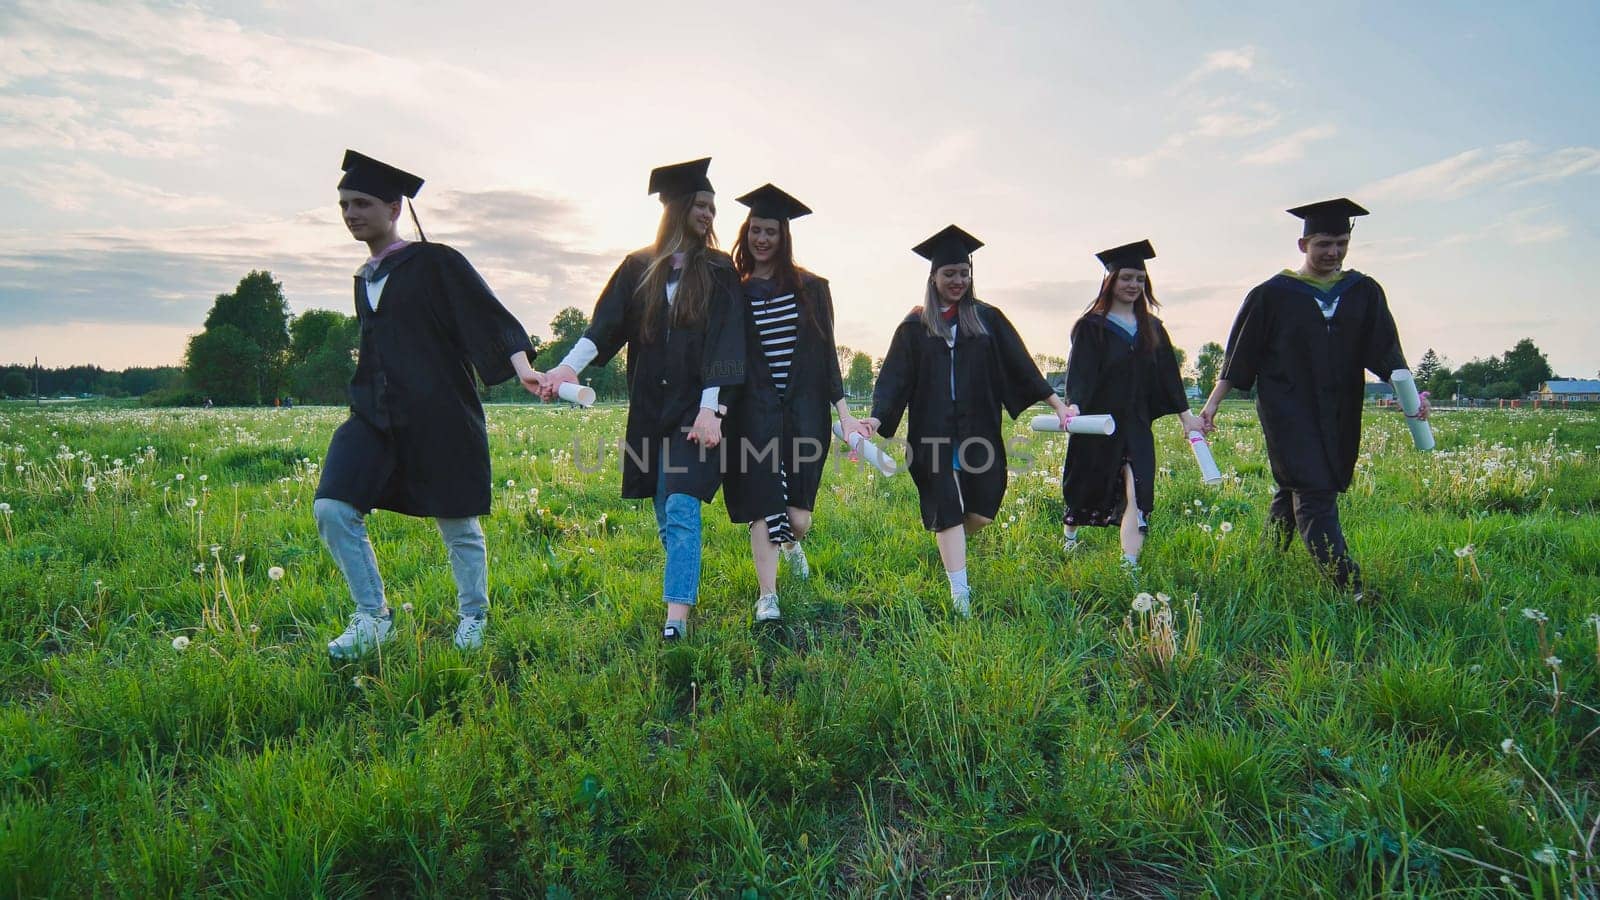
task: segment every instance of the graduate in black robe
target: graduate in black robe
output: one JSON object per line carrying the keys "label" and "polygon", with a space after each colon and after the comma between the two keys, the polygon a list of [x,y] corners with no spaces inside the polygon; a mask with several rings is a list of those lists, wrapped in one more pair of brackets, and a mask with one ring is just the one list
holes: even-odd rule
{"label": "graduate in black robe", "polygon": [[561,383],[575,382],[585,365],[604,365],[626,344],[629,399],[626,433],[621,449],[622,493],[625,498],[652,498],[666,559],[662,591],[668,614],[662,637],[674,641],[686,635],[688,615],[698,597],[702,544],[701,504],[713,499],[722,476],[722,419],[745,379],[745,333],[738,301],[738,281],[730,257],[716,249],[714,191],[707,175],[710,158],[658,168],[651,173],[649,193],[658,194],[664,206],[656,244],[625,257],[600,296],[585,334],[560,365],[545,374],[543,394],[553,400]]}
{"label": "graduate in black robe", "polygon": [[1077,527],[1120,525],[1124,565],[1136,566],[1154,505],[1153,487],[1156,465],[1153,420],[1178,413],[1186,430],[1201,430],[1201,420],[1191,414],[1171,340],[1152,310],[1158,308],[1145,263],[1156,255],[1148,241],[1140,241],[1096,254],[1107,270],[1098,296],[1073,328],[1066,377],[1066,397],[1070,414],[1111,414],[1117,426],[1112,436],[1071,434],[1062,479],[1065,549],[1070,552],[1078,546]]}
{"label": "graduate in black robe", "polygon": [[363,518],[373,508],[434,518],[447,544],[459,597],[458,648],[480,647],[486,615],[486,555],[478,516],[489,513],[491,474],[486,429],[474,375],[492,385],[516,376],[533,392],[541,379],[530,363],[532,348],[527,334],[458,251],[442,244],[402,241],[396,232],[402,197],[414,197],[423,181],[397,169],[349,150],[340,184],[340,207],[351,235],[367,244],[373,257],[355,274],[354,301],[360,328],[359,360],[349,388],[351,415],[332,437],[313,506],[320,533],[345,576],[358,609],[345,633],[328,645],[336,657],[353,657],[389,639],[392,622]]}
{"label": "graduate in black robe", "polygon": [[[1222,400],[1230,390],[1257,388],[1256,404],[1277,489],[1270,508],[1267,527],[1280,546],[1286,547],[1297,530],[1314,558],[1329,571],[1338,586],[1365,600],[1359,568],[1350,557],[1338,518],[1337,495],[1349,488],[1358,456],[1366,369],[1387,383],[1394,370],[1408,368],[1383,289],[1370,276],[1343,268],[1352,230],[1351,217],[1368,214],[1361,206],[1342,198],[1288,210],[1305,221],[1299,248],[1305,255],[1303,266],[1274,276],[1248,293],[1231,329],[1223,371],[1200,417],[1210,429]],[[1425,419],[1429,407],[1424,397],[1421,414]]]}
{"label": "graduate in black robe", "polygon": [[780,553],[794,574],[806,579],[810,569],[801,543],[806,536],[832,438],[832,411],[837,412],[844,434],[867,433],[851,413],[845,399],[833,328],[833,306],[828,281],[794,264],[791,222],[812,212],[803,203],[769,183],[737,199],[751,209],[735,243],[733,260],[742,282],[747,361],[746,382],[739,401],[728,414],[725,435],[729,468],[722,491],[731,521],[748,524],[759,589],[755,618],[759,623],[781,618],[776,581]]}
{"label": "graduate in black robe", "polygon": [[1049,401],[1065,427],[1068,407],[1048,386],[1016,330],[1000,310],[974,297],[971,255],[983,243],[953,224],[913,249],[932,263],[923,306],[913,310],[898,326],[876,381],[871,417],[861,420],[872,431],[892,438],[908,410],[908,470],[918,489],[923,526],[934,533],[951,588],[952,605],[959,615],[970,616],[970,591],[966,569],[966,533],[976,533],[997,515],[1008,479],[1005,443],[1001,431],[1003,411],[1015,418],[1039,401]]}

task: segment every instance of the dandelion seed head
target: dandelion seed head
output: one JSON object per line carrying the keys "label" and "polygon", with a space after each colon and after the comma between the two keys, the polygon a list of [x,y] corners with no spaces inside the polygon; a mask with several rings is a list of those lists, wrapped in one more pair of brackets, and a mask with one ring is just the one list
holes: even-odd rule
{"label": "dandelion seed head", "polygon": [[196,564],[193,569],[194,574],[203,574],[205,570],[204,564]]}
{"label": "dandelion seed head", "polygon": [[185,500],[185,506],[191,509],[195,508],[198,504],[198,499],[191,497]]}
{"label": "dandelion seed head", "polygon": [[179,482],[183,481],[185,477],[184,473],[180,473],[175,474],[175,481],[179,481]]}
{"label": "dandelion seed head", "polygon": [[9,503],[0,502],[0,514],[8,515],[12,513],[12,508]]}
{"label": "dandelion seed head", "polygon": [[1553,669],[1558,669],[1562,663],[1562,660],[1558,657],[1553,655],[1546,658],[1544,661],[1546,665]]}
{"label": "dandelion seed head", "polygon": [[197,477],[200,482],[204,482],[208,481],[208,475],[202,474]]}
{"label": "dandelion seed head", "polygon": [[181,651],[185,650],[190,645],[190,638],[186,636],[180,635],[172,639],[172,646],[174,650]]}
{"label": "dandelion seed head", "polygon": [[1132,609],[1137,612],[1147,612],[1152,609],[1154,602],[1152,595],[1146,592],[1142,592],[1134,598],[1132,605]]}
{"label": "dandelion seed head", "polygon": [[1229,533],[1233,528],[1232,522],[1225,521],[1220,524],[1219,529],[1222,533]]}
{"label": "dandelion seed head", "polygon": [[1513,739],[1508,737],[1508,738],[1502,740],[1500,744],[1501,753],[1509,755],[1515,748],[1515,743]]}
{"label": "dandelion seed head", "polygon": [[413,604],[410,602],[406,602],[402,604],[402,610],[407,613],[411,613],[414,608]]}
{"label": "dandelion seed head", "polygon": [[285,574],[285,570],[280,566],[273,566],[268,569],[267,574],[268,578],[273,581],[281,580]]}
{"label": "dandelion seed head", "polygon": [[1539,850],[1534,852],[1533,857],[1535,861],[1543,865],[1553,865],[1559,860],[1559,852],[1552,846],[1547,844]]}

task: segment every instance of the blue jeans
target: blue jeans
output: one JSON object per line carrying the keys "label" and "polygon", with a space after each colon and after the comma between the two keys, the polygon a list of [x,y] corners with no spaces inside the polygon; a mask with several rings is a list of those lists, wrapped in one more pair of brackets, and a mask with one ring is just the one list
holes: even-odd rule
{"label": "blue jeans", "polygon": [[[379,616],[386,606],[383,584],[365,525],[363,513],[347,503],[329,498],[320,498],[314,501],[314,515],[320,535],[346,580],[351,596],[359,611]],[[434,520],[446,545],[458,594],[458,611],[463,616],[484,616],[487,604],[487,570],[485,540],[477,517],[462,518],[438,518]]]}
{"label": "blue jeans", "polygon": [[663,600],[668,603],[696,604],[702,559],[702,536],[701,501],[692,495],[679,493],[665,494],[665,455],[664,451],[660,461],[656,493],[653,502],[658,532],[666,557],[663,581]]}

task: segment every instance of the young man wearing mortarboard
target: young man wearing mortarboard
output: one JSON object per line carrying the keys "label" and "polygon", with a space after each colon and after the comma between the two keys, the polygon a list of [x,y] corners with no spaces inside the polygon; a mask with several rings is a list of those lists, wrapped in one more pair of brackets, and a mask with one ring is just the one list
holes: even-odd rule
{"label": "young man wearing mortarboard", "polygon": [[[1248,293],[1231,330],[1223,371],[1200,416],[1209,431],[1221,403],[1230,390],[1257,388],[1257,408],[1277,489],[1269,510],[1268,529],[1278,546],[1286,549],[1296,529],[1313,557],[1331,573],[1337,586],[1367,600],[1359,568],[1350,557],[1338,518],[1337,495],[1350,486],[1358,454],[1366,369],[1387,382],[1393,370],[1407,368],[1396,329],[1383,289],[1369,276],[1342,267],[1350,243],[1352,218],[1369,212],[1348,199],[1340,198],[1287,210],[1305,221],[1299,248],[1305,255],[1302,267],[1276,275]],[[1424,397],[1420,415],[1425,418],[1429,408]]]}
{"label": "young man wearing mortarboard", "polygon": [[354,297],[360,328],[359,361],[349,387],[351,415],[333,434],[313,507],[320,535],[345,577],[357,609],[344,633],[329,643],[330,656],[352,659],[392,638],[392,618],[365,525],[365,514],[373,508],[433,518],[447,546],[457,591],[460,618],[453,643],[462,650],[481,647],[486,620],[487,573],[484,537],[477,518],[490,512],[490,465],[485,422],[472,372],[491,385],[516,376],[531,393],[538,390],[542,378],[529,361],[533,351],[527,334],[458,251],[442,244],[402,241],[396,229],[403,199],[416,196],[423,179],[352,151],[345,152],[338,206],[352,237],[367,244],[372,258],[355,274]]}
{"label": "young man wearing mortarboard", "polygon": [[622,497],[652,500],[665,557],[662,598],[666,609],[662,640],[675,641],[687,636],[689,615],[697,601],[702,559],[702,505],[713,498],[722,480],[722,451],[722,419],[745,378],[745,344],[737,274],[730,258],[717,248],[713,224],[716,211],[714,189],[708,177],[710,157],[653,169],[647,193],[658,195],[663,207],[654,244],[626,256],[599,297],[587,330],[563,361],[544,376],[543,395],[552,400],[561,384],[574,382],[585,366],[605,364],[627,344],[628,411],[622,461]]}

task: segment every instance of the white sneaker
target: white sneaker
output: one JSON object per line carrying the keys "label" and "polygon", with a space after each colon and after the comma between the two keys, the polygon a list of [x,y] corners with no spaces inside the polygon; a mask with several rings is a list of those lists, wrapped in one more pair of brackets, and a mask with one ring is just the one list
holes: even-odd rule
{"label": "white sneaker", "polygon": [[765,594],[758,599],[755,612],[755,621],[759,623],[777,621],[782,617],[777,594]]}
{"label": "white sneaker", "polygon": [[1080,541],[1076,536],[1064,537],[1062,547],[1064,554],[1071,554],[1079,549]]}
{"label": "white sneaker", "polygon": [[951,601],[953,609],[961,618],[971,618],[970,595],[970,590],[965,591],[952,591],[951,596]]}
{"label": "white sneaker", "polygon": [[810,574],[809,564],[801,544],[797,542],[790,545],[792,549],[786,547],[781,552],[783,558],[797,577],[803,580],[808,579]]}
{"label": "white sneaker", "polygon": [[454,646],[463,650],[475,650],[482,647],[484,640],[484,633],[486,625],[486,616],[468,616],[462,615],[460,619],[454,638]]}
{"label": "white sneaker", "polygon": [[352,617],[347,628],[340,636],[329,642],[328,653],[336,659],[354,659],[393,638],[393,622],[392,613],[376,616],[358,610]]}

